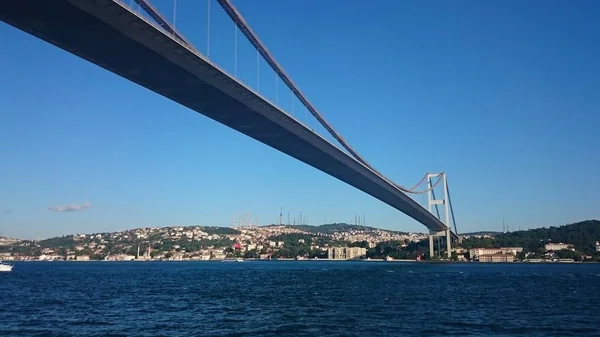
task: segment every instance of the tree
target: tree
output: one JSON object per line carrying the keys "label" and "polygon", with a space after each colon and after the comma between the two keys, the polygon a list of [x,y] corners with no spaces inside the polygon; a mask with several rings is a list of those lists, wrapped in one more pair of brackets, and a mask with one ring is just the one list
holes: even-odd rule
{"label": "tree", "polygon": [[565,250],[561,250],[554,252],[556,256],[560,259],[572,259],[576,261],[582,260],[581,259],[581,253],[574,251],[563,249]]}
{"label": "tree", "polygon": [[249,250],[248,252],[247,250],[243,256],[245,258],[259,258],[259,255],[257,251],[255,250]]}
{"label": "tree", "polygon": [[359,242],[354,242],[349,244],[349,247],[360,247],[364,248],[369,249],[369,243],[366,241],[361,241]]}
{"label": "tree", "polygon": [[104,260],[105,256],[104,254],[92,254],[91,256],[90,254],[90,259],[93,260]]}

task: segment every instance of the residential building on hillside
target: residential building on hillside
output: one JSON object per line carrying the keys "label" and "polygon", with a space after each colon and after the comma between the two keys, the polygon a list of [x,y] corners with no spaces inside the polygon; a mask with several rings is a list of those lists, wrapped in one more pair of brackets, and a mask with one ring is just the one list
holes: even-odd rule
{"label": "residential building on hillside", "polygon": [[9,245],[19,242],[21,240],[15,239],[4,237],[0,237],[0,246]]}
{"label": "residential building on hillside", "polygon": [[574,249],[573,245],[564,243],[549,243],[545,245],[545,249],[548,251],[552,251],[567,250],[574,250]]}

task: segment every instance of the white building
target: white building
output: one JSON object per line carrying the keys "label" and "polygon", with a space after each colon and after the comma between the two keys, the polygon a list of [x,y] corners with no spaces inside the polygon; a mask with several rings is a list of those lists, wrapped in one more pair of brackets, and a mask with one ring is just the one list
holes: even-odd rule
{"label": "white building", "polygon": [[575,251],[574,250],[573,245],[569,244],[561,243],[549,243],[545,245],[545,246],[546,251],[557,251],[566,249]]}
{"label": "white building", "polygon": [[117,254],[113,255],[110,255],[105,257],[105,260],[110,261],[130,261],[135,260],[135,256],[134,255],[122,254]]}
{"label": "white building", "polygon": [[334,247],[328,249],[328,258],[331,259],[340,260],[357,259],[366,257],[366,248],[360,247]]}
{"label": "white building", "polygon": [[211,259],[216,260],[221,260],[226,258],[226,254],[225,254],[221,251],[217,250],[213,250],[210,254],[211,255]]}
{"label": "white building", "polygon": [[482,255],[506,254],[516,255],[518,253],[523,251],[523,247],[502,247],[498,248],[474,248],[469,250],[471,260],[472,259],[476,258]]}
{"label": "white building", "polygon": [[45,261],[62,260],[62,257],[57,255],[49,255],[43,254],[38,257],[38,260]]}

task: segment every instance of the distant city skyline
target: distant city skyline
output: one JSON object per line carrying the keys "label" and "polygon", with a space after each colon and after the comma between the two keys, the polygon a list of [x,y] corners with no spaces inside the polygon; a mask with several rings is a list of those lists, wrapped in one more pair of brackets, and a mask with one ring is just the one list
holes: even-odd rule
{"label": "distant city skyline", "polygon": [[[355,148],[384,173],[401,185],[412,185],[426,172],[448,172],[459,232],[502,229],[502,218],[512,229],[559,225],[600,217],[600,177],[589,172],[599,165],[597,127],[600,123],[600,77],[597,15],[600,4],[548,2],[542,12],[536,3],[486,2],[429,3],[382,1],[377,6],[361,1],[307,2],[294,0],[235,4],[300,88]],[[426,228],[391,207],[327,175],[130,82],[0,22],[0,34],[8,46],[0,55],[0,151],[4,159],[0,169],[0,235],[23,238],[47,237],[80,232],[101,232],[174,223],[230,226],[232,215],[250,212],[266,223],[278,223],[281,207],[297,215],[301,210],[311,224],[351,222],[355,214],[365,214],[369,226],[408,232],[424,232]],[[325,132],[290,97],[262,63],[260,79],[256,79],[256,54],[239,33],[236,73],[247,84],[259,82],[262,93],[324,136]],[[211,19],[211,59],[233,75],[234,71],[234,25],[216,5]],[[179,2],[177,28],[205,52],[205,2]],[[167,18],[172,14],[172,3],[155,2]]]}

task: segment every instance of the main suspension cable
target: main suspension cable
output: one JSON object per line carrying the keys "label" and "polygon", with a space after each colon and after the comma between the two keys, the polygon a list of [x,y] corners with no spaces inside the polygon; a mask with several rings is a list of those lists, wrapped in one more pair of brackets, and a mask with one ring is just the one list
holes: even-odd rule
{"label": "main suspension cable", "polygon": [[455,219],[455,214],[454,212],[450,194],[450,190],[447,180],[446,182],[446,186],[448,197],[448,201],[451,213],[452,219],[454,226],[455,234],[458,235],[457,226]]}
{"label": "main suspension cable", "polygon": [[[174,36],[184,44],[191,48],[191,49],[195,50],[192,44],[179,33],[174,27],[174,22],[173,26],[170,24],[150,2],[149,0],[134,0],[143,11],[144,11],[164,29],[168,32]],[[176,4],[175,2],[174,13],[174,20],[175,18]]]}
{"label": "main suspension cable", "polygon": [[253,31],[236,7],[232,4],[230,0],[216,0],[219,4],[230,17],[253,46],[263,57],[276,74],[307,109],[338,143],[344,147],[355,159],[395,187],[405,193],[420,194],[428,192],[431,188],[424,191],[415,192],[414,189],[410,189],[395,183],[387,178],[372,165],[363,158],[357,151],[353,149],[337,131],[327,122],[323,116],[292,81],[288,75],[271,54],[259,38]]}

